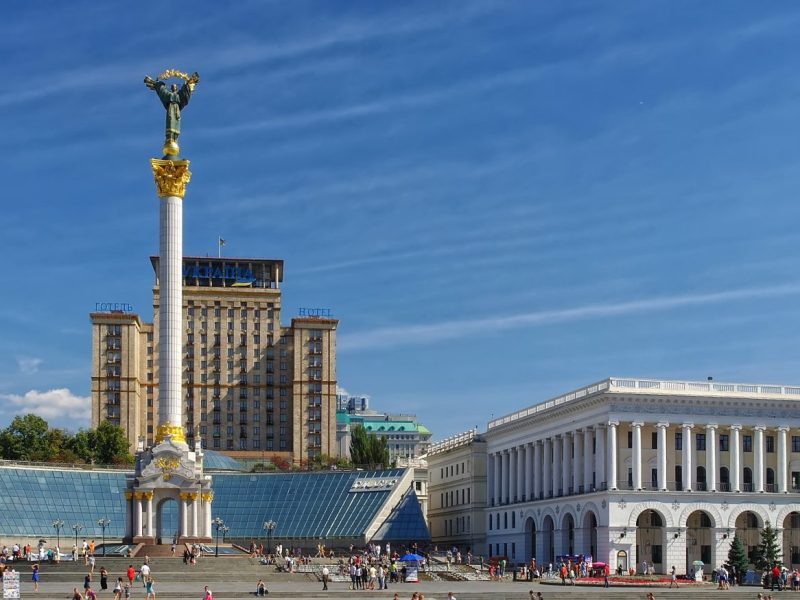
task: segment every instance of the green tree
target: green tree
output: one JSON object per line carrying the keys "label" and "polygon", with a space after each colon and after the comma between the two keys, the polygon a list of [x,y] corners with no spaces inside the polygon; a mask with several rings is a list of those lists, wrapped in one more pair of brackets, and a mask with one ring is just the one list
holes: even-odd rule
{"label": "green tree", "polygon": [[760,569],[769,568],[781,564],[782,554],[781,547],[778,540],[778,534],[768,522],[761,533],[761,542],[757,547],[754,558],[755,565]]}
{"label": "green tree", "polygon": [[365,428],[361,425],[356,425],[351,432],[351,437],[350,452],[353,465],[373,467],[388,468],[390,462],[389,457],[388,442],[385,437],[379,437],[373,434],[368,434]]}
{"label": "green tree", "polygon": [[94,432],[94,454],[95,462],[102,464],[133,464],[133,459],[128,450],[129,444],[124,432],[121,427],[112,424],[107,421],[103,421]]}
{"label": "green tree", "polygon": [[91,463],[95,457],[94,450],[95,440],[93,431],[81,429],[73,436],[66,441],[65,448],[79,458],[81,462]]}
{"label": "green tree", "polygon": [[16,460],[47,461],[53,457],[54,453],[49,443],[48,436],[49,428],[47,422],[42,418],[33,414],[15,417],[8,427],[0,432],[0,450],[3,459]]}
{"label": "green tree", "polygon": [[740,576],[746,573],[749,565],[749,560],[746,551],[742,542],[738,536],[735,535],[730,545],[726,566],[730,569],[736,566],[736,571]]}

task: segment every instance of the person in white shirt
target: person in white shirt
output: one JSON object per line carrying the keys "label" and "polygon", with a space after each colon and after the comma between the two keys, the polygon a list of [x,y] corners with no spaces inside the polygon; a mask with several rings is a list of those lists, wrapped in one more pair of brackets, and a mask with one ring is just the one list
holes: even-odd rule
{"label": "person in white shirt", "polygon": [[140,575],[143,583],[143,587],[146,587],[146,581],[150,574],[150,569],[149,564],[145,563],[141,566],[140,571]]}
{"label": "person in white shirt", "polygon": [[330,572],[327,566],[323,566],[322,573],[323,590],[328,590],[328,581]]}

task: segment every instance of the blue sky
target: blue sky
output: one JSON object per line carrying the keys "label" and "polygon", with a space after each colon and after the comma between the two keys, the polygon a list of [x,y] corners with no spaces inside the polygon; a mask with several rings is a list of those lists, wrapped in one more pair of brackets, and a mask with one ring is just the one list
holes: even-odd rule
{"label": "blue sky", "polygon": [[202,79],[183,119],[182,152],[192,160],[193,177],[185,203],[185,254],[215,253],[217,235],[225,237],[227,255],[285,258],[284,323],[302,306],[330,306],[339,320],[339,382],[352,393],[370,394],[376,408],[417,413],[438,439],[608,375],[800,383],[798,240],[800,169],[799,7],[796,3],[598,2],[143,2],[3,3],[0,9],[0,52],[5,66],[0,94],[0,161],[5,251],[0,321],[0,427],[19,412],[36,411],[55,425],[88,426],[91,346],[88,314],[99,301],[129,302],[148,320],[152,319],[150,254],[157,253],[157,201],[147,159],[158,155],[163,137],[163,110],[141,79],[169,68],[200,72]]}

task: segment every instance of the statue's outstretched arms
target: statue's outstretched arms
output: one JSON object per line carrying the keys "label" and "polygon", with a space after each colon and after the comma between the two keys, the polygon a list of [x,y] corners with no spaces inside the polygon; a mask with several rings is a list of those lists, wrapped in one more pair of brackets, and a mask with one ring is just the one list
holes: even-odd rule
{"label": "statue's outstretched arms", "polygon": [[146,76],[145,75],[144,81],[145,85],[151,90],[155,88],[156,81],[151,78],[152,77]]}
{"label": "statue's outstretched arms", "polygon": [[179,106],[182,110],[188,104],[195,86],[199,79],[199,75],[195,71],[179,90]]}

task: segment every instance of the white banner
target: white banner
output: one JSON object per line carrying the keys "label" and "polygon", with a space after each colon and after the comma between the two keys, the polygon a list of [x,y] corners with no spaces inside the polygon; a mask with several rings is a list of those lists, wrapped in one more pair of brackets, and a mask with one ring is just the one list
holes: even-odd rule
{"label": "white banner", "polygon": [[20,574],[16,571],[5,571],[3,575],[3,599],[21,599],[20,590]]}

